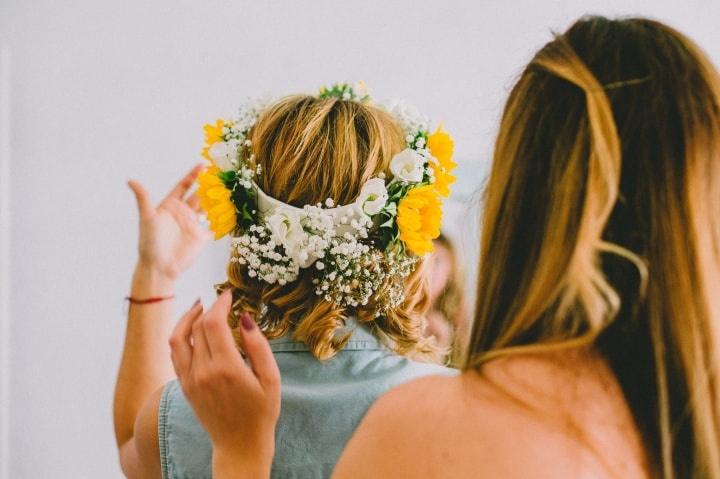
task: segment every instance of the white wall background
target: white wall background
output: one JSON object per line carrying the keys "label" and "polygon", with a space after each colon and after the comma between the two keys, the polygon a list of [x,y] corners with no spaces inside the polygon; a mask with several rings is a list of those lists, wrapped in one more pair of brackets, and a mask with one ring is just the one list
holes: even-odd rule
{"label": "white wall background", "polygon": [[[693,36],[720,64],[720,1],[623,0],[607,1],[533,0],[464,1],[368,0],[361,2],[323,1],[97,1],[0,0],[1,71],[0,126],[0,167],[0,228],[0,267],[4,272],[0,286],[0,375],[0,443],[0,479],[119,477],[111,420],[111,398],[124,330],[123,300],[135,257],[135,210],[125,179],[138,176],[158,198],[186,168],[198,161],[204,122],[232,112],[248,94],[314,91],[320,84],[341,80],[365,79],[377,98],[404,96],[455,133],[458,157],[463,163],[465,191],[480,183],[502,103],[512,80],[535,50],[550,38],[550,29],[562,29],[581,13],[644,14],[664,20]],[[188,305],[200,291],[209,299],[211,282],[223,279],[224,248],[215,244],[181,283],[179,305]],[[474,251],[473,241],[466,239],[466,251]]]}

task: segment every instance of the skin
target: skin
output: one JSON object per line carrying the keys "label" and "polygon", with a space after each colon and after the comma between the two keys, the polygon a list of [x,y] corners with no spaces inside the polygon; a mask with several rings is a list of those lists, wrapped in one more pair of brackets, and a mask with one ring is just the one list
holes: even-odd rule
{"label": "skin", "polygon": [[425,331],[425,335],[435,337],[438,345],[442,347],[451,347],[452,333],[450,325],[442,313],[434,308],[440,295],[444,290],[450,279],[452,272],[452,261],[449,251],[439,243],[435,242],[435,250],[431,257],[428,287],[429,299],[433,307],[426,315],[427,325]]}
{"label": "skin", "polygon": [[443,314],[437,310],[430,310],[425,315],[427,323],[424,334],[427,336],[434,336],[438,346],[445,348],[449,348],[452,344],[452,331],[450,325]]}
{"label": "skin", "polygon": [[[158,408],[162,386],[174,377],[168,344],[174,317],[173,300],[142,305],[130,305],[125,342],[114,396],[114,424],[121,466],[126,476],[132,478],[161,478],[157,429]],[[198,222],[199,201],[195,195],[187,195],[202,167],[196,166],[185,175],[165,198],[156,207],[140,182],[132,181],[128,183],[136,198],[139,212],[139,257],[132,280],[130,295],[137,299],[173,295],[178,276],[192,264],[211,235]]]}
{"label": "skin", "polygon": [[434,242],[435,249],[430,258],[430,270],[428,276],[428,293],[431,304],[435,304],[448,283],[453,273],[452,268],[452,258],[449,251],[440,242]]}
{"label": "skin", "polygon": [[439,346],[448,348],[452,346],[461,346],[466,343],[469,331],[469,326],[464,313],[465,305],[461,303],[453,317],[448,318],[437,308],[440,297],[445,290],[453,275],[453,259],[450,251],[440,242],[435,241],[435,250],[429,258],[428,286],[429,300],[432,306],[426,314],[427,325],[425,331],[425,336],[434,336]]}

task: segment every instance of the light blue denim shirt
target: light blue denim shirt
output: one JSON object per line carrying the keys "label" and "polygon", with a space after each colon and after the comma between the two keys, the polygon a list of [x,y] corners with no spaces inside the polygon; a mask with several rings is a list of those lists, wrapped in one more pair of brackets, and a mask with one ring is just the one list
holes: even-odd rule
{"label": "light blue denim shirt", "polygon": [[[346,346],[332,359],[321,362],[314,358],[305,344],[286,337],[270,342],[282,377],[282,397],[281,412],[276,431],[276,448],[271,477],[276,478],[328,478],[344,447],[371,404],[387,390],[412,379],[433,374],[454,375],[456,371],[438,365],[419,363],[397,355],[388,350],[365,327],[357,327]],[[206,433],[198,423],[177,382],[173,381],[164,386],[159,413],[159,438],[163,479],[211,479],[211,444]]]}

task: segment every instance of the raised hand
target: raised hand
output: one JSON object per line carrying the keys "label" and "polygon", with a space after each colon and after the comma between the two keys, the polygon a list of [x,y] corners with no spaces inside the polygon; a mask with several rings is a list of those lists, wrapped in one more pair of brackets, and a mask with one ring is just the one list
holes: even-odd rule
{"label": "raised hand", "polygon": [[213,477],[268,477],[274,449],[274,433],[280,409],[280,376],[275,359],[266,339],[250,316],[246,314],[241,317],[242,348],[249,360],[249,366],[239,353],[227,323],[227,319],[231,304],[231,295],[228,289],[219,298],[208,312],[203,314],[203,308],[199,301],[185,314],[177,325],[170,339],[172,361],[184,393],[213,444]]}
{"label": "raised hand", "polygon": [[187,173],[158,206],[154,206],[147,191],[139,182],[131,180],[127,183],[135,195],[140,216],[139,255],[139,265],[163,275],[168,279],[174,280],[193,263],[212,234],[198,222],[199,200],[195,195],[186,196],[202,167],[198,165]]}

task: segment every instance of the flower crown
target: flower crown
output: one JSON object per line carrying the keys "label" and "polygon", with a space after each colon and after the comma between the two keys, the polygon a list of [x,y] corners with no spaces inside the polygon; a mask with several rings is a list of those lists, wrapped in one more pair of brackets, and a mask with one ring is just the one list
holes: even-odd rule
{"label": "flower crown", "polygon": [[[390,179],[383,173],[366,181],[354,203],[337,206],[330,197],[323,203],[296,207],[269,196],[258,187],[255,178],[263,173],[256,163],[248,135],[261,113],[273,103],[270,99],[247,101],[234,120],[217,120],[215,124],[205,126],[206,144],[202,155],[212,163],[198,178],[198,195],[216,240],[231,233],[231,261],[245,266],[249,277],[271,284],[285,285],[298,279],[301,269],[311,273],[316,294],[342,307],[357,307],[375,301],[377,315],[400,305],[404,298],[403,280],[412,272],[419,258],[433,251],[433,240],[439,236],[442,216],[442,199],[448,197],[455,178],[451,173],[456,165],[452,160],[454,144],[452,138],[440,127],[430,135],[428,120],[406,102],[392,102],[384,107],[404,128],[406,147],[390,161]],[[321,88],[318,98],[336,98],[346,101],[371,102],[363,85],[336,84],[329,88]]]}

